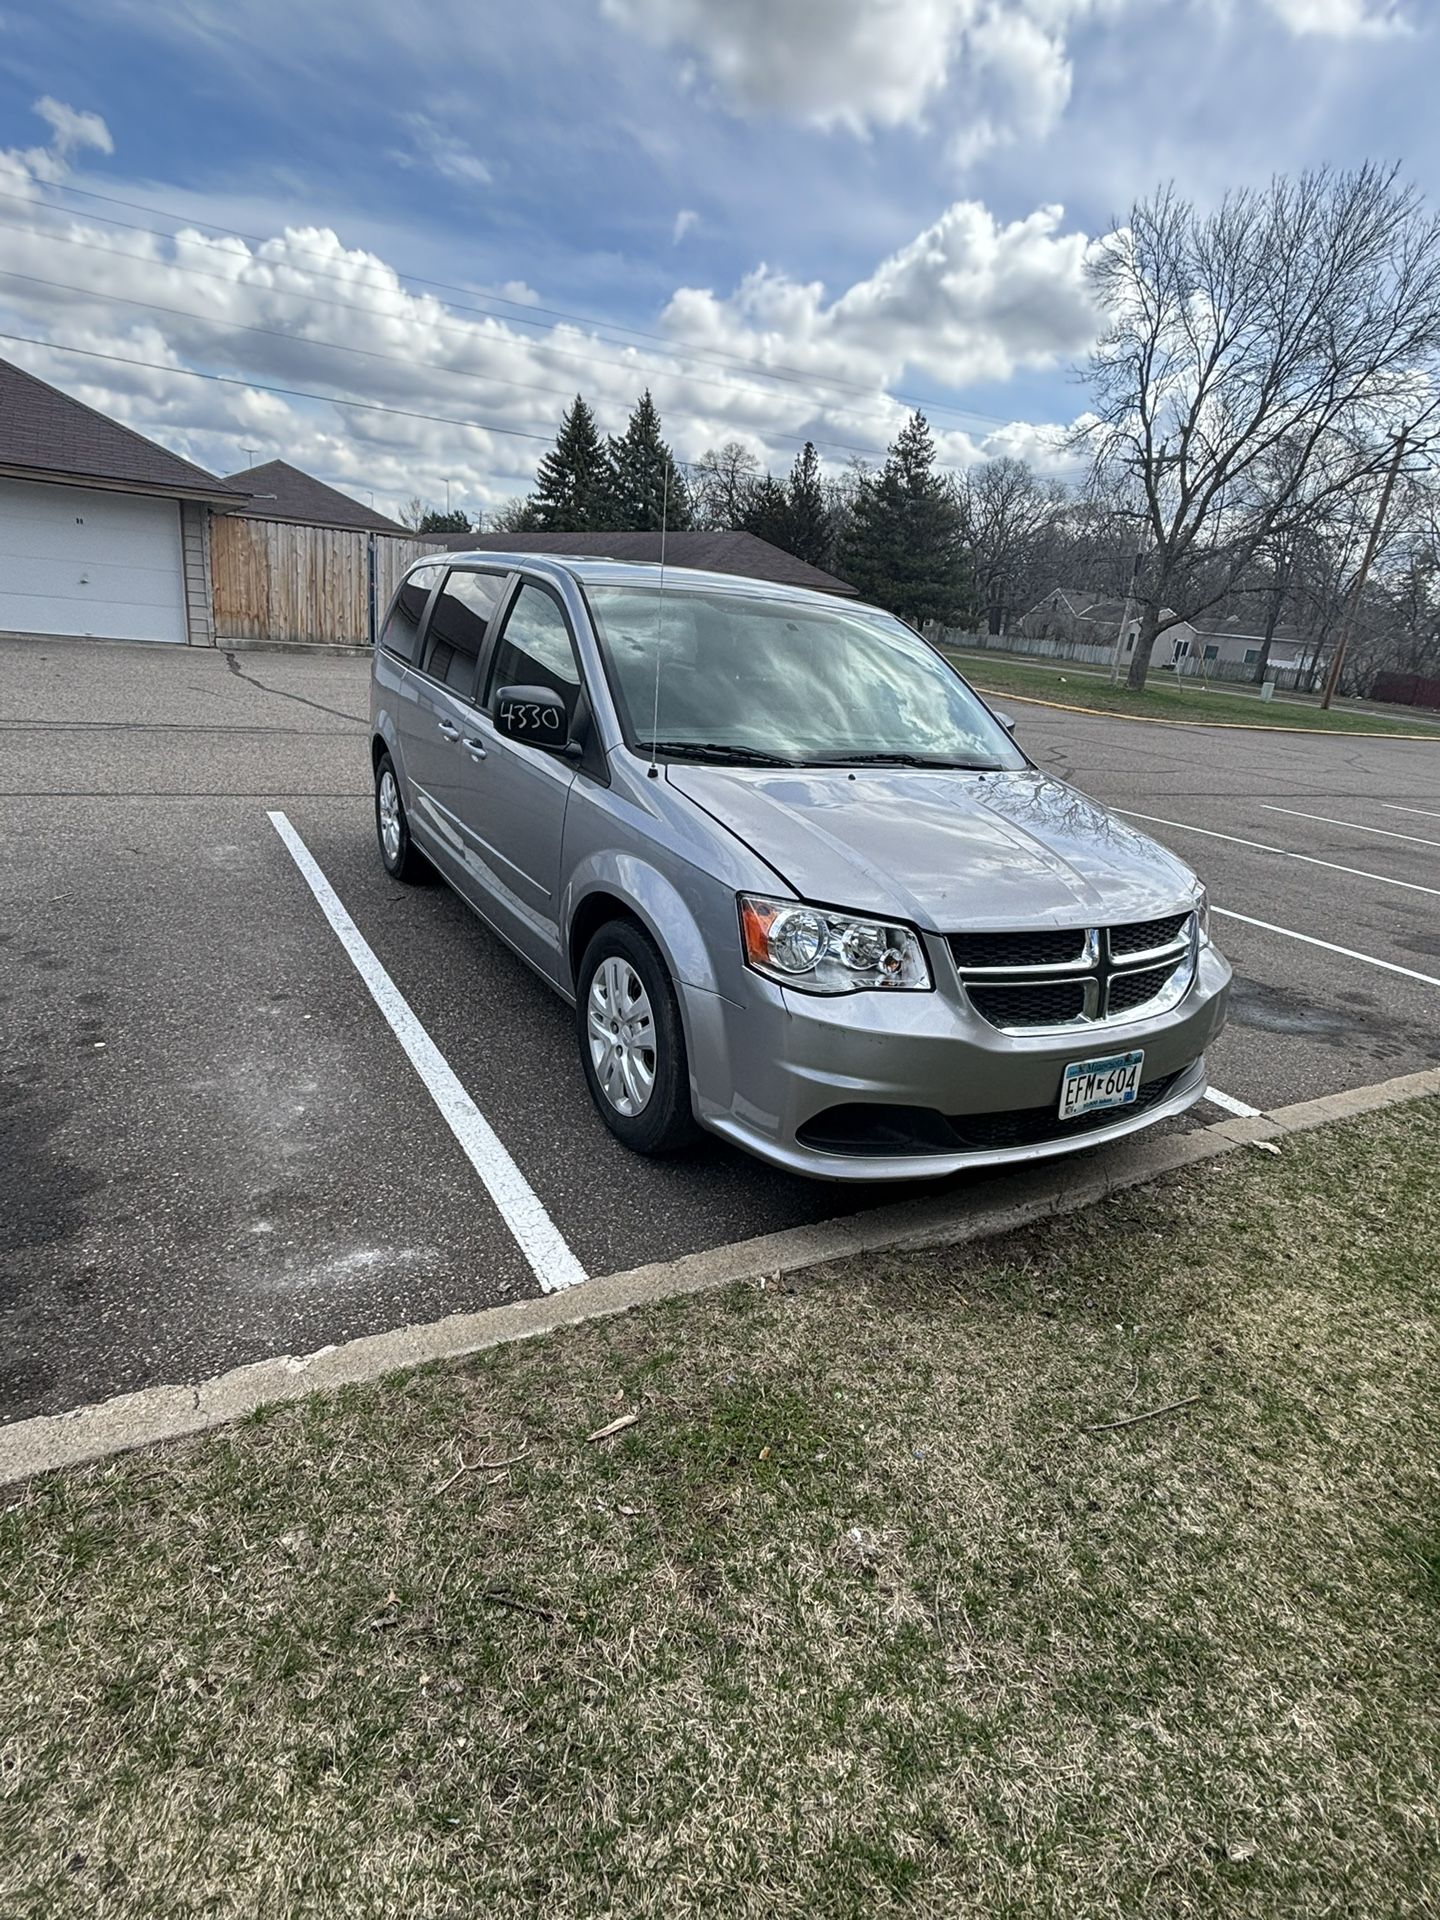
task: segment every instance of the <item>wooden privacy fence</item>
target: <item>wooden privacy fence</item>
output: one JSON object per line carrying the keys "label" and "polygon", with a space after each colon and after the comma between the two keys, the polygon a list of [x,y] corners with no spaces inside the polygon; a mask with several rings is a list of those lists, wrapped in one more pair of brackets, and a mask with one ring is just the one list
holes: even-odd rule
{"label": "wooden privacy fence", "polygon": [[218,514],[212,521],[211,559],[216,640],[362,647],[370,645],[401,572],[413,560],[438,548],[432,540]]}

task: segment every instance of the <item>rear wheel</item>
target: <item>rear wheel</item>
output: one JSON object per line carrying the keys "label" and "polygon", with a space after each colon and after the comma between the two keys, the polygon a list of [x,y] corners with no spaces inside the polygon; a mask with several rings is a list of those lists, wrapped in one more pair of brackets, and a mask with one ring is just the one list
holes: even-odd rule
{"label": "rear wheel", "polygon": [[602,926],[587,945],[578,974],[577,1019],[583,1068],[598,1111],[616,1137],[634,1151],[650,1156],[673,1152],[691,1144],[699,1135],[691,1107],[687,1057],[678,1006],[662,957],[649,936],[632,923],[618,919]]}
{"label": "rear wheel", "polygon": [[412,882],[421,877],[423,858],[413,846],[393,762],[388,752],[381,754],[375,769],[375,808],[377,837],[381,859],[388,873],[397,880]]}

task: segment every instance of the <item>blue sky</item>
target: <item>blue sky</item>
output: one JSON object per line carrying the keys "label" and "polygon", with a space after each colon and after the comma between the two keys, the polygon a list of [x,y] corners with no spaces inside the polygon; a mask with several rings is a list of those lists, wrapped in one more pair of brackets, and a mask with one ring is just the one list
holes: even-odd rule
{"label": "blue sky", "polygon": [[[445,487],[477,510],[523,487],[568,392],[582,386],[611,427],[648,380],[682,455],[735,436],[779,468],[810,433],[833,463],[883,444],[913,397],[928,402],[949,463],[1015,450],[1053,463],[1060,430],[1084,408],[1072,370],[1096,326],[1084,289],[1084,248],[1165,177],[1198,199],[1316,163],[1395,158],[1432,198],[1440,198],[1440,134],[1430,98],[1439,23],[1432,0],[571,0],[502,7],[442,0],[411,9],[256,0],[127,0],[18,9],[0,6],[0,330],[55,344],[2,351],[222,472],[279,454],[388,505]],[[185,379],[184,366],[398,408],[386,417]],[[164,218],[85,198],[76,187],[164,210]],[[426,300],[412,274],[474,290]],[[62,342],[150,367],[66,356]],[[506,434],[411,415],[419,412],[508,427]]]}

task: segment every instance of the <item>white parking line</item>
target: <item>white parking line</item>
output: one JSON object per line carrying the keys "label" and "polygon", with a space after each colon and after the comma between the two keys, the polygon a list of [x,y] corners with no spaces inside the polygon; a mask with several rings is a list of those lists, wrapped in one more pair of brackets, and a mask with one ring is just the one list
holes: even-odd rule
{"label": "white parking line", "polygon": [[584,1281],[588,1276],[531,1187],[360,932],[284,811],[269,811],[268,816],[368,990],[486,1188],[545,1292],[555,1291]]}
{"label": "white parking line", "polygon": [[1343,820],[1330,816],[1322,816],[1269,803],[1262,803],[1263,809],[1316,822],[1335,825],[1351,830],[1397,839],[1412,844],[1428,847],[1440,847],[1440,841],[1415,836],[1392,830],[1383,829]]}
{"label": "white parking line", "polygon": [[1401,805],[1397,803],[1379,803],[1389,810],[1399,811],[1403,813],[1419,815],[1429,818],[1440,819],[1440,812]]}
{"label": "white parking line", "polygon": [[1205,1101],[1236,1117],[1256,1117],[1261,1110],[1237,1099],[1211,1086],[1203,1097]]}
{"label": "white parking line", "polygon": [[1427,984],[1440,987],[1440,976],[1435,976],[1243,914],[1212,905],[1211,913],[1304,943]]}
{"label": "white parking line", "polygon": [[1366,870],[1356,869],[1316,857],[1182,822],[1145,814],[1126,809],[1113,809],[1128,817],[1236,844],[1369,880],[1440,898],[1440,889],[1377,874]]}

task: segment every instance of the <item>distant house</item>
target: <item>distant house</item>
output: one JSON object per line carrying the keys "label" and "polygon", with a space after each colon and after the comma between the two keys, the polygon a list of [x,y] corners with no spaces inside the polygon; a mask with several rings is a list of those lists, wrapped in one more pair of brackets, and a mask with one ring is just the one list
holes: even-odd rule
{"label": "distant house", "polygon": [[[1133,653],[1141,627],[1140,616],[1132,601],[1128,611],[1123,600],[1072,587],[1056,586],[1018,623],[1018,631],[1034,639],[1068,641],[1080,645],[1113,649],[1123,618],[1125,626],[1122,660]],[[1264,646],[1264,633],[1249,615],[1208,616],[1193,622],[1182,621],[1160,633],[1153,659],[1157,666],[1186,673],[1203,673],[1208,669],[1231,670],[1229,677],[1239,677],[1234,670],[1257,666]],[[1267,670],[1278,675],[1300,671],[1306,653],[1304,636],[1293,626],[1280,626],[1275,631]]]}
{"label": "distant house", "polygon": [[[664,555],[667,565],[743,576],[845,596],[854,596],[857,589],[837,577],[805,562],[753,534],[739,531],[669,532],[664,537]],[[451,551],[480,551],[582,555],[642,563],[659,562],[663,538],[659,532],[624,532],[548,533],[526,532],[510,534],[464,534],[443,536],[442,544]]]}
{"label": "distant house", "polygon": [[212,645],[210,510],[245,506],[245,477],[224,481],[9,362],[0,361],[0,632],[30,636],[71,636]]}
{"label": "distant house", "polygon": [[[1056,585],[1017,624],[1017,630],[1028,637],[1112,650],[1124,622],[1123,659],[1133,654],[1142,622],[1137,608],[1118,597],[1109,597],[1091,590]],[[1195,627],[1182,621],[1160,635],[1153,658],[1159,667],[1179,667],[1191,659],[1197,637]]]}
{"label": "distant house", "polygon": [[409,538],[409,530],[368,506],[285,461],[276,459],[226,477],[226,484],[243,489],[253,497],[235,510],[246,517],[332,528],[368,531]]}
{"label": "distant house", "polygon": [[[1203,663],[1248,667],[1258,666],[1264,647],[1264,629],[1250,617],[1232,615],[1222,619],[1206,617],[1197,622],[1195,649]],[[1306,660],[1305,636],[1295,626],[1276,626],[1266,671],[1276,675],[1298,671]]]}

